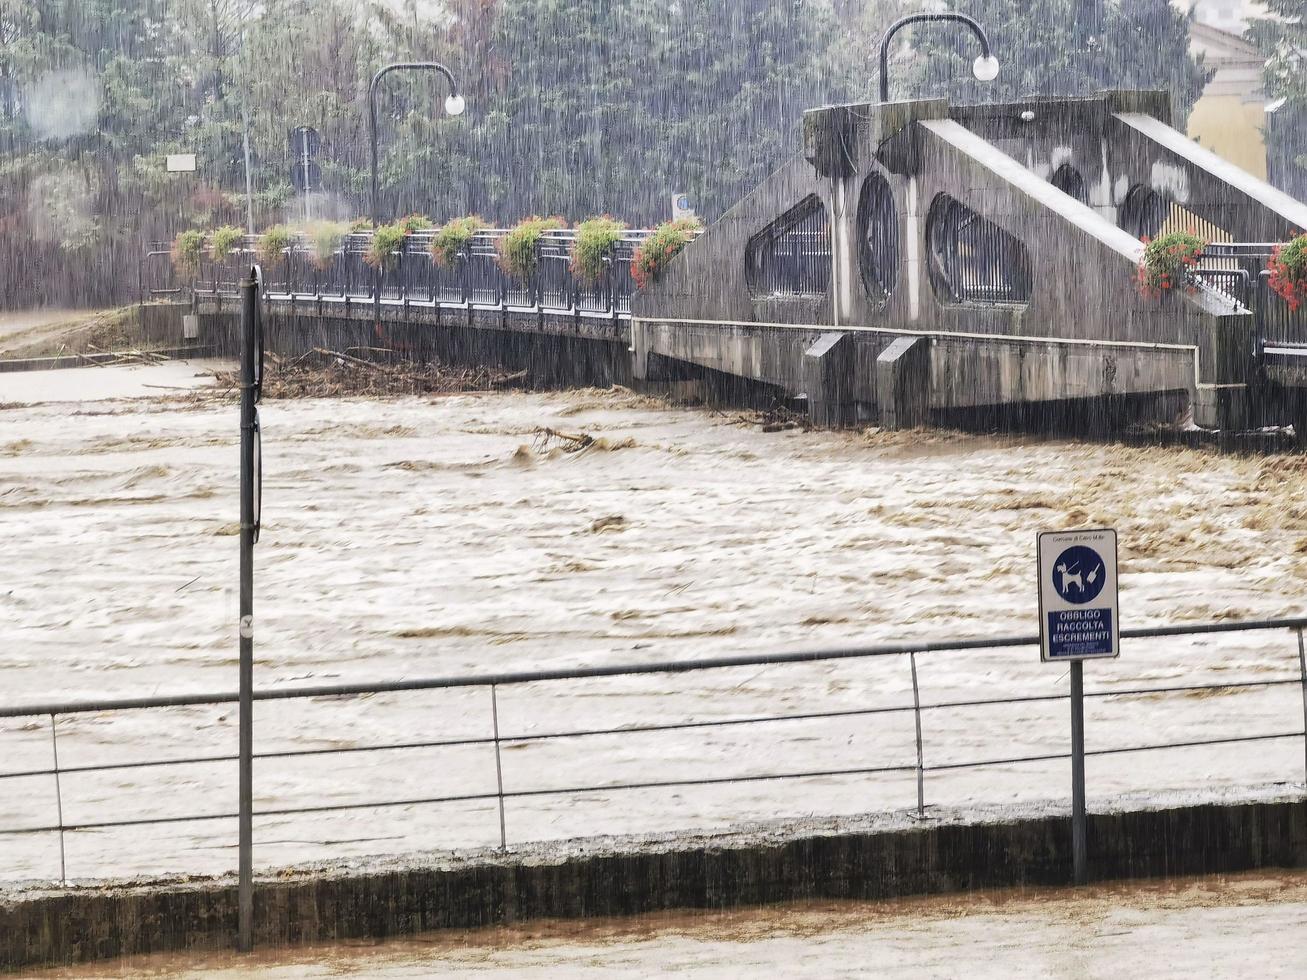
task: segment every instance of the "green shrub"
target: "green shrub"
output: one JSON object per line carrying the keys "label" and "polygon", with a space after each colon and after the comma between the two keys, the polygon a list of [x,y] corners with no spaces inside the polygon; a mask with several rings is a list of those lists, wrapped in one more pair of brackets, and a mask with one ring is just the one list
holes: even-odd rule
{"label": "green shrub", "polygon": [[199,230],[185,230],[178,234],[174,240],[170,252],[171,261],[177,274],[185,278],[192,278],[198,275],[201,257],[204,249],[205,235]]}
{"label": "green shrub", "polygon": [[391,224],[378,227],[374,230],[372,240],[364,257],[366,263],[375,268],[392,266],[408,234],[401,222]]}
{"label": "green shrub", "polygon": [[532,216],[521,221],[498,241],[499,264],[503,270],[521,282],[529,282],[533,276],[537,265],[537,255],[536,246],[541,237],[549,231],[567,228],[565,220],[560,217],[546,217]]}
{"label": "green shrub", "polygon": [[320,268],[325,268],[332,262],[336,253],[341,246],[347,230],[345,224],[324,221],[317,223],[310,228],[308,233],[312,246],[315,264]]}
{"label": "green shrub", "polygon": [[1198,264],[1201,255],[1208,242],[1192,232],[1172,232],[1151,240],[1144,238],[1145,250],[1139,264],[1136,282],[1139,292],[1145,296],[1159,296],[1162,292],[1183,287],[1193,289],[1189,270]]}
{"label": "green shrub", "polygon": [[358,217],[349,223],[348,228],[348,233],[355,234],[371,231],[374,226],[370,219],[363,217]]}
{"label": "green shrub", "polygon": [[638,288],[642,289],[659,277],[666,266],[697,234],[703,228],[697,218],[683,218],[659,225],[639,246],[632,257],[631,274]]}
{"label": "green shrub", "polygon": [[272,266],[283,259],[286,250],[292,245],[294,236],[290,228],[283,225],[276,225],[265,230],[258,243],[256,250],[257,258],[262,265]]}
{"label": "green shrub", "polygon": [[590,283],[596,282],[604,272],[604,259],[610,255],[614,246],[621,238],[627,226],[608,215],[603,215],[586,220],[577,226],[575,239],[571,248],[571,272],[575,278]]}
{"label": "green shrub", "polygon": [[488,226],[479,216],[467,216],[450,220],[434,234],[430,247],[430,252],[436,264],[442,267],[448,267],[453,264],[458,254],[464,251],[474,236]]}
{"label": "green shrub", "polygon": [[404,231],[405,235],[411,234],[415,232],[430,230],[435,225],[428,217],[414,213],[400,219],[397,223]]}
{"label": "green shrub", "polygon": [[210,240],[210,253],[213,260],[220,263],[225,260],[243,243],[243,233],[241,229],[234,226],[225,226],[213,231]]}

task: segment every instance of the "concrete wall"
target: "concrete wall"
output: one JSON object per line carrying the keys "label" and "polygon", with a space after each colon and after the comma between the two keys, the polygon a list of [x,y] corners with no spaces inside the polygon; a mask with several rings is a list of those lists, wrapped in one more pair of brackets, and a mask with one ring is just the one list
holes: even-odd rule
{"label": "concrete wall", "polygon": [[[539,314],[503,314],[498,311],[439,311],[426,307],[384,307],[381,330],[375,327],[371,303],[353,303],[347,310],[338,304],[299,303],[270,305],[264,315],[266,349],[292,359],[316,347],[340,351],[358,347],[392,350],[397,357],[423,359],[437,358],[456,364],[483,364],[528,371],[527,382],[538,387],[628,385],[632,382],[626,324],[608,320]],[[238,356],[239,309],[235,299],[199,301],[200,340],[226,356]],[[157,308],[159,320],[179,320],[184,307]]]}
{"label": "concrete wall", "polygon": [[[442,928],[468,929],[541,917],[589,917],[627,915],[666,909],[721,908],[810,899],[870,899],[1010,886],[1063,885],[1071,879],[1070,821],[1063,815],[992,823],[924,823],[904,829],[729,842],[705,841],[587,854],[557,850],[522,858],[442,859],[412,869],[267,879],[255,887],[256,944],[267,947],[362,937],[384,937]],[[236,888],[223,882],[73,890],[0,900],[0,971],[170,950],[231,948],[236,926]],[[1270,866],[1307,867],[1307,801],[1284,801],[1091,814],[1087,829],[1092,879],[1228,872]]]}

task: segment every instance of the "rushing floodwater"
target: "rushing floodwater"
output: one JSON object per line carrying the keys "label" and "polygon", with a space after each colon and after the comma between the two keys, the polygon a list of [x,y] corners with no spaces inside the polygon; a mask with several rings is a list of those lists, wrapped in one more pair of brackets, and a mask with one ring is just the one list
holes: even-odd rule
{"label": "rushing floodwater", "polygon": [[[762,432],[730,415],[670,409],[620,391],[266,403],[264,528],[256,556],[256,684],[264,686],[571,666],[916,638],[1029,633],[1035,631],[1034,534],[1067,526],[1112,525],[1120,534],[1123,621],[1130,626],[1298,614],[1307,561],[1307,459],[934,434]],[[153,388],[153,399],[38,404],[0,409],[0,664],[5,702],[235,688],[237,411],[231,403],[190,404]],[[503,755],[505,788],[518,790],[777,771],[914,765],[911,713],[507,745]],[[912,703],[906,658],[500,688],[499,726],[510,734]],[[605,833],[648,833],[778,817],[902,810],[916,804],[915,776],[903,774],[638,791],[601,791],[509,801],[508,844]],[[262,760],[256,770],[257,809],[493,792],[494,751],[474,746]],[[260,705],[255,718],[261,752],[487,736],[492,722],[485,690]],[[498,811],[484,801],[257,821],[259,867],[340,856],[499,844]],[[1087,706],[1090,748],[1302,729],[1301,693],[1289,685],[1208,696],[1115,696]],[[1090,805],[1115,796],[1303,782],[1301,740],[1091,758]],[[1087,666],[1089,689],[1297,676],[1293,636],[1269,633],[1129,643],[1120,661]],[[235,709],[222,706],[59,718],[62,765],[234,752]],[[234,765],[212,764],[65,776],[62,807],[69,823],[234,810]],[[70,878],[164,871],[219,872],[234,866],[232,820],[67,835]],[[925,713],[926,765],[1065,751],[1067,703],[1041,702]],[[1065,670],[1027,649],[918,657],[924,702],[1066,692]],[[1053,761],[929,774],[927,803],[963,807],[1066,799],[1067,766]],[[54,782],[45,776],[2,781],[0,828],[54,823]],[[49,766],[49,718],[0,722],[1,772]],[[58,877],[58,838],[4,838],[0,875],[13,879]],[[572,454],[536,436],[539,426],[598,437],[592,449]],[[65,372],[58,383],[82,398],[100,370]],[[1,375],[0,403],[22,400]]]}

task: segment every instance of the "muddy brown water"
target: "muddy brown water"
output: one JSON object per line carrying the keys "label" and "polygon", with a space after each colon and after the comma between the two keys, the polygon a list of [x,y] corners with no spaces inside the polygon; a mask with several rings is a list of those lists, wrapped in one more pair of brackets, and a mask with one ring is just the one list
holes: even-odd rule
{"label": "muddy brown water", "polygon": [[[619,663],[927,638],[1028,634],[1036,631],[1033,547],[1038,530],[1102,524],[1120,532],[1123,623],[1129,627],[1298,615],[1307,560],[1307,458],[927,433],[761,431],[733,415],[674,409],[622,391],[266,402],[264,527],[256,558],[256,682],[262,687]],[[0,662],[5,702],[235,689],[237,409],[137,387],[138,398],[78,401],[90,370],[64,373],[27,406],[0,410]],[[504,745],[501,757],[508,791],[777,772],[915,765],[911,712]],[[903,657],[503,687],[497,695],[505,735],[911,704],[907,658]],[[743,820],[903,810],[916,805],[915,774],[911,773],[543,796],[508,801],[508,845],[582,836],[728,827]],[[468,746],[267,759],[256,767],[257,809],[495,792],[493,748]],[[255,715],[260,752],[489,736],[490,693],[465,690],[261,704]],[[258,820],[258,866],[499,844],[499,816],[493,800]],[[1302,730],[1301,691],[1288,685],[1180,695],[1118,695],[1089,701],[1090,749]],[[1091,758],[1088,769],[1090,803],[1303,784],[1302,741],[1286,740]],[[1121,661],[1088,665],[1089,690],[1298,677],[1296,638],[1284,632],[1127,642]],[[234,752],[235,708],[221,706],[60,717],[59,753],[62,766]],[[235,765],[210,764],[65,775],[61,787],[67,823],[233,811]],[[67,873],[74,878],[169,872],[222,873],[234,865],[232,820],[67,834]],[[1065,701],[926,711],[927,766],[1066,751]],[[1066,672],[1028,648],[919,656],[923,702],[1066,693]],[[1059,760],[929,773],[926,803],[957,808],[1065,800],[1068,766]],[[55,821],[55,784],[45,776],[4,780],[0,827],[47,826]],[[3,772],[46,768],[51,760],[50,718],[0,721]],[[58,835],[5,837],[0,879],[58,877]],[[540,427],[597,437],[584,453],[538,435]]]}
{"label": "muddy brown water", "polygon": [[1296,977],[1307,975],[1307,872],[1284,871],[1145,882],[1120,882],[1079,889],[1006,890],[881,902],[822,902],[708,913],[668,913],[621,919],[543,921],[472,932],[434,932],[391,941],[260,951],[245,959],[228,953],[145,957],[69,970],[39,972],[32,976],[72,978],[181,976],[221,980],[250,976],[277,978],[363,977],[553,977],[678,976],[734,978],[765,975],[810,978],[885,976],[1005,978],[1015,976],[1096,977]]}

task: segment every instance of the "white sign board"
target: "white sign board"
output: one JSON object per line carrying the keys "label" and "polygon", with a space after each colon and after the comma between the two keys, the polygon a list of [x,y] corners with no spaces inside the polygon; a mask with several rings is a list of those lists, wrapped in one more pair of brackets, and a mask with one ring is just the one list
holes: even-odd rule
{"label": "white sign board", "polygon": [[689,204],[688,195],[684,193],[677,193],[672,195],[671,200],[672,219],[677,220],[696,217],[693,211]]}
{"label": "white sign board", "polygon": [[166,160],[166,168],[167,172],[194,172],[196,169],[196,154],[191,153],[187,154],[168,154]]}
{"label": "white sign board", "polygon": [[1109,529],[1040,533],[1037,538],[1041,656],[1043,661],[1068,661],[1119,656],[1119,617],[1116,531]]}

